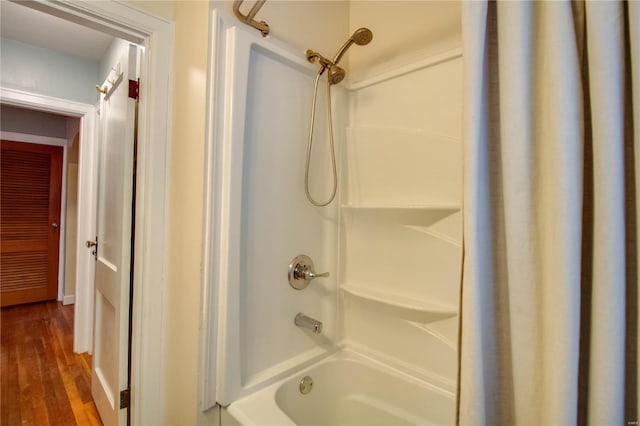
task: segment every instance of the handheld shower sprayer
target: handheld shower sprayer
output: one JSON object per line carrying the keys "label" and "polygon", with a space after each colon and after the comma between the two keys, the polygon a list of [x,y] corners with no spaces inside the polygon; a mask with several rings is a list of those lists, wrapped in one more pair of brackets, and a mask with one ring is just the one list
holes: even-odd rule
{"label": "handheld shower sprayer", "polygon": [[339,63],[343,56],[351,45],[355,43],[356,44],[361,46],[366,45],[372,41],[373,35],[371,31],[367,28],[358,28],[353,34],[345,43],[340,49],[334,58],[332,62],[335,64]]}
{"label": "handheld shower sprayer", "polygon": [[[359,28],[352,35],[343,45],[336,54],[333,60],[328,59],[319,53],[309,49],[306,53],[307,60],[313,64],[317,59],[321,67],[316,76],[312,103],[310,127],[306,159],[305,172],[305,193],[308,200],[315,206],[322,207],[327,205],[332,202],[335,197],[337,190],[337,176],[333,132],[331,106],[331,86],[340,83],[345,77],[346,73],[344,69],[337,65],[351,45],[356,44],[361,46],[370,43],[373,38],[372,32],[367,28]],[[327,77],[328,81],[327,88],[327,104],[332,167],[333,175],[333,185],[331,194],[327,201],[323,202],[316,201],[311,195],[309,189],[309,167],[311,155],[314,125],[315,121],[315,111],[319,78],[328,69]]]}
{"label": "handheld shower sprayer", "polygon": [[343,68],[339,67],[338,64],[350,46],[354,43],[361,46],[370,43],[373,38],[372,32],[367,28],[358,28],[352,35],[343,45],[336,54],[333,60],[330,60],[319,53],[310,49],[306,51],[307,60],[313,64],[317,59],[321,66],[319,73],[321,76],[327,68],[329,71],[328,78],[330,84],[337,84],[343,80],[346,74]]}

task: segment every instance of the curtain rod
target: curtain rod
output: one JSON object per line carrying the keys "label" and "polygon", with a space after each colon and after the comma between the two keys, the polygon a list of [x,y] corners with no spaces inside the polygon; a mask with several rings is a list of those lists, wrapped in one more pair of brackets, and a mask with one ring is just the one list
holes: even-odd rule
{"label": "curtain rod", "polygon": [[255,3],[247,15],[243,15],[240,11],[240,7],[243,1],[244,0],[235,0],[233,4],[233,9],[234,13],[239,20],[257,29],[261,32],[263,37],[265,37],[269,34],[270,30],[269,25],[264,21],[259,22],[253,19],[255,16],[267,0],[259,0],[255,2]]}

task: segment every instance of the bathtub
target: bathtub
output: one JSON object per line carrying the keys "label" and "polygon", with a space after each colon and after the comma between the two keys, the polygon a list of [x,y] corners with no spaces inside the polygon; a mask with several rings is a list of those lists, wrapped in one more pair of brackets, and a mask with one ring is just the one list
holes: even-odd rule
{"label": "bathtub", "polygon": [[[455,423],[455,398],[454,394],[405,374],[350,350],[343,349],[318,363],[233,403],[227,407],[228,413],[242,425],[448,425]],[[306,395],[300,392],[300,383],[307,375],[314,381],[311,389]]]}

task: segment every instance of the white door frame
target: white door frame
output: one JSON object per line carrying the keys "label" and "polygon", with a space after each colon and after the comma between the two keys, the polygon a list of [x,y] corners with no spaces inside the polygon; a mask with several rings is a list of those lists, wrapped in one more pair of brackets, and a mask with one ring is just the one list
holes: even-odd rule
{"label": "white door frame", "polygon": [[164,377],[166,352],[165,343],[166,263],[168,172],[171,125],[174,31],[173,23],[121,2],[93,2],[70,0],[36,0],[22,4],[113,35],[143,46],[143,57],[141,65],[141,85],[139,101],[136,221],[132,351],[131,420],[133,425],[152,424],[164,424]]}

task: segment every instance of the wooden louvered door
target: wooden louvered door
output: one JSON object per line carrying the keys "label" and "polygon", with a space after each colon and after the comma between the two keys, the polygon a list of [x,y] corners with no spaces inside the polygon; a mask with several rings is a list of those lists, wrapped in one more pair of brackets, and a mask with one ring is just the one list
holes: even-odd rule
{"label": "wooden louvered door", "polygon": [[6,306],[54,299],[57,297],[59,252],[62,167],[63,149],[59,147],[27,143],[4,141],[0,142],[0,305]]}

